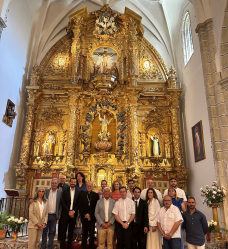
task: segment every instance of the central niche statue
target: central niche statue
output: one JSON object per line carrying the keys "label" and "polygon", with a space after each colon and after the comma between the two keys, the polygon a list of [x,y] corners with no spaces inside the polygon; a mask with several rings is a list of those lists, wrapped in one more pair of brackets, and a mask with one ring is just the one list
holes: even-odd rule
{"label": "central niche statue", "polygon": [[107,119],[105,114],[102,119],[99,112],[99,121],[101,121],[101,129],[98,135],[98,137],[100,140],[99,142],[95,142],[94,145],[94,146],[97,150],[102,152],[111,150],[112,144],[112,143],[108,141],[110,139],[111,135],[111,133],[107,131],[107,128],[110,123],[113,119],[112,117],[108,122],[108,119]]}
{"label": "central niche statue", "polygon": [[101,122],[101,130],[99,134],[98,135],[99,139],[102,141],[108,141],[111,135],[111,133],[109,132],[107,132],[107,126],[109,125],[113,118],[112,117],[109,121],[107,120],[105,114],[103,119],[102,117],[101,119],[100,114],[100,112],[99,115],[99,119]]}

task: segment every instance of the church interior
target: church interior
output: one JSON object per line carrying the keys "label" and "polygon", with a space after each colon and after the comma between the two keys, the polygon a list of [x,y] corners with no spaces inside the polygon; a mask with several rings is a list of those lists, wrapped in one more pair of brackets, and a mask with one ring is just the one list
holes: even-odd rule
{"label": "church interior", "polygon": [[[16,189],[23,197],[32,197],[40,185],[50,189],[51,179],[64,174],[68,180],[80,171],[84,173],[87,181],[92,181],[96,190],[100,188],[100,181],[106,179],[109,187],[115,179],[127,187],[127,181],[132,178],[141,189],[146,188],[148,179],[153,179],[156,188],[162,192],[169,187],[169,178],[175,177],[178,183],[178,187],[184,189],[187,195],[195,197],[198,209],[206,215],[208,221],[213,219],[212,209],[204,204],[200,189],[215,182],[227,189],[228,135],[228,0],[0,0],[0,76],[0,110],[2,122],[0,124],[0,156],[1,160],[0,189],[0,198],[6,197],[5,189]],[[218,210],[221,227],[228,229],[228,213],[227,196]]]}

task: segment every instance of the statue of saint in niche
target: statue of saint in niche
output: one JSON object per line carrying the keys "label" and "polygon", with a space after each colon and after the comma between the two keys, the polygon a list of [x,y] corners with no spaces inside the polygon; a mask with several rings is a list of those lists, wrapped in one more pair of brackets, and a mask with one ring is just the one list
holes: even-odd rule
{"label": "statue of saint in niche", "polygon": [[152,142],[151,151],[151,155],[154,156],[159,156],[161,153],[161,151],[159,139],[156,135],[155,133],[154,135],[150,136],[151,142]]}
{"label": "statue of saint in niche", "polygon": [[[48,138],[46,140],[43,145],[44,149],[44,154],[49,155],[53,155],[55,142],[55,138],[53,133],[51,132],[49,132]],[[47,135],[46,136],[47,138]]]}
{"label": "statue of saint in niche", "polygon": [[99,114],[99,121],[101,121],[101,130],[99,134],[98,135],[99,139],[102,141],[108,141],[111,135],[110,132],[107,132],[107,126],[109,125],[113,118],[112,118],[108,121],[106,117],[106,116],[105,114],[103,118],[100,117],[100,112]]}

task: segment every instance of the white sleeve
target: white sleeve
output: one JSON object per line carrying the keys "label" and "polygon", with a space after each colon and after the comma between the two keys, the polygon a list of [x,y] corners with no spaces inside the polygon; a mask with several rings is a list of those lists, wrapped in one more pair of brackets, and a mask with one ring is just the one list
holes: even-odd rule
{"label": "white sleeve", "polygon": [[181,221],[181,224],[183,222],[183,218],[180,212],[179,208],[178,208],[174,206],[175,208],[174,214],[175,218],[174,216],[175,222],[180,221]]}
{"label": "white sleeve", "polygon": [[158,222],[157,218],[158,220],[158,215],[160,211],[160,205],[158,201],[157,200],[154,204],[154,206],[152,208],[153,213],[150,212],[151,216],[149,218],[149,225],[152,226],[157,226],[157,220]]}
{"label": "white sleeve", "polygon": [[187,201],[187,200],[184,190],[182,190],[182,192],[181,196],[182,194],[181,198],[183,198],[183,201]]}
{"label": "white sleeve", "polygon": [[141,198],[144,200],[146,200],[146,194],[147,190],[145,189],[144,189],[141,194]]}
{"label": "white sleeve", "polygon": [[134,214],[136,213],[135,210],[136,212],[135,208],[135,204],[133,200],[131,200],[131,208],[132,214]]}
{"label": "white sleeve", "polygon": [[168,190],[167,188],[164,192],[163,197],[167,195],[168,195]]}
{"label": "white sleeve", "polygon": [[162,204],[163,200],[161,192],[158,190],[156,191],[159,203]]}
{"label": "white sleeve", "polygon": [[113,214],[118,215],[118,202],[115,202],[115,205],[112,212]]}

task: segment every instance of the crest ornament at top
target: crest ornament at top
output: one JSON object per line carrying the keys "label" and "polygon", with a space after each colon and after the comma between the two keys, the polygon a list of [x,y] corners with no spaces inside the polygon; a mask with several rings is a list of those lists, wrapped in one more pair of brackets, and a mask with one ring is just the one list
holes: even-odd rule
{"label": "crest ornament at top", "polygon": [[94,33],[95,35],[108,36],[113,36],[116,34],[117,28],[115,20],[118,15],[118,13],[113,12],[109,6],[107,5],[109,4],[105,4],[100,11],[93,12],[96,16],[95,29]]}

